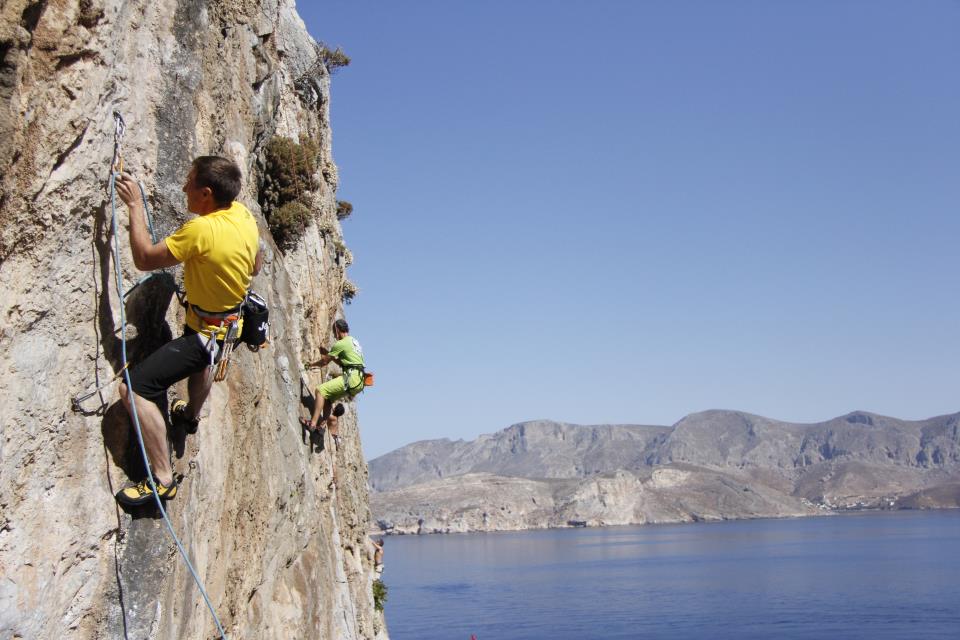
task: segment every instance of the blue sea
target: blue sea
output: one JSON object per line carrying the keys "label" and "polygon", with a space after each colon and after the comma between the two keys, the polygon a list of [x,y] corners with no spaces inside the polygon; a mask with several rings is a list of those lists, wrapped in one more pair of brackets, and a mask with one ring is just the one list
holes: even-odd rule
{"label": "blue sea", "polygon": [[960,511],[871,513],[811,518],[499,533],[387,537],[383,580],[389,588],[386,609],[388,629],[392,640],[471,640],[526,640],[678,638],[960,639]]}

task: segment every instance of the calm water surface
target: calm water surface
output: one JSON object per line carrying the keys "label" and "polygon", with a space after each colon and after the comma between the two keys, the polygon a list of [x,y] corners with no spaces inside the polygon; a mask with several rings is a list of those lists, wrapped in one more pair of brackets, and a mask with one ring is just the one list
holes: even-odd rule
{"label": "calm water surface", "polygon": [[390,590],[385,613],[392,640],[470,640],[530,640],[658,638],[945,638],[960,640],[960,511],[875,513],[816,518],[504,533],[387,537],[383,580]]}

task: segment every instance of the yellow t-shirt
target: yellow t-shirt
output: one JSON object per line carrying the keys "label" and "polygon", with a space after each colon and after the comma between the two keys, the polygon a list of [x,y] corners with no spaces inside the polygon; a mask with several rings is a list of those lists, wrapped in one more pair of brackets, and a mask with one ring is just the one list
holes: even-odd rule
{"label": "yellow t-shirt", "polygon": [[[234,308],[240,305],[249,287],[258,246],[259,235],[255,219],[245,206],[235,201],[229,207],[189,220],[165,240],[170,253],[184,265],[184,281],[188,303],[210,312],[219,312]],[[210,335],[210,328],[205,324],[201,327],[201,321],[190,306],[187,311],[186,324],[194,330]],[[226,328],[219,332],[218,338],[222,338]]]}

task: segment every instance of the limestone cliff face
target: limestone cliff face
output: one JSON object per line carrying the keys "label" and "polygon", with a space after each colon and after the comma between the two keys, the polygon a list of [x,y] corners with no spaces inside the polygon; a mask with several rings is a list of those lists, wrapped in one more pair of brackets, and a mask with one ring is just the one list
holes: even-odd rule
{"label": "limestone cliff face", "polygon": [[497,475],[536,478],[576,478],[611,469],[632,469],[643,465],[670,431],[669,427],[633,425],[582,426],[539,420],[517,424],[494,434],[482,435],[472,441],[431,440],[411,444],[386,454],[371,462],[371,486],[374,491],[387,491],[422,482],[469,473],[488,473]]}
{"label": "limestone cliff face", "polygon": [[579,526],[599,526],[812,515],[820,511],[809,502],[737,475],[682,465],[674,465],[639,471],[616,470],[581,478],[560,479],[508,477],[474,473],[423,483],[372,495],[372,507],[384,533],[413,534],[517,530]]}
{"label": "limestone cliff face", "polygon": [[442,440],[413,443],[370,462],[373,508],[380,527],[387,532],[414,533],[511,530],[533,528],[806,515],[858,508],[951,508],[960,503],[960,413],[916,421],[906,421],[859,411],[818,424],[793,424],[735,411],[708,411],[687,416],[672,427],[615,425],[583,426],[539,421],[519,424],[470,442]]}
{"label": "limestone cliff face", "polygon": [[[171,518],[231,638],[373,638],[387,635],[371,599],[372,565],[365,543],[369,516],[366,467],[352,407],[343,419],[341,451],[305,443],[298,422],[310,384],[302,368],[329,339],[329,325],[340,312],[344,265],[335,213],[337,180],[328,119],[329,76],[290,0],[261,0],[123,2],[118,0],[9,0],[0,7],[0,205],[0,427],[0,638],[216,638],[214,623],[155,510],[119,510],[111,495],[142,470],[114,384],[71,410],[71,398],[108,381],[120,370],[119,299],[114,285],[109,197],[106,188],[113,147],[114,109],[126,117],[125,161],[146,184],[159,235],[166,235],[186,219],[181,185],[194,155],[217,154],[233,157],[246,172],[241,200],[257,214],[270,256],[253,286],[271,304],[272,344],[258,354],[237,350],[227,382],[215,384],[197,435],[172,432],[175,470],[184,476],[177,498],[168,503]],[[265,144],[275,135],[319,141],[319,188],[312,194],[314,221],[295,250],[278,252],[257,207]],[[181,272],[178,267],[137,287],[125,302],[130,328],[129,356],[134,362],[179,331],[184,315],[172,292]],[[144,275],[133,268],[126,233],[126,211],[119,211],[122,274],[126,289]]]}

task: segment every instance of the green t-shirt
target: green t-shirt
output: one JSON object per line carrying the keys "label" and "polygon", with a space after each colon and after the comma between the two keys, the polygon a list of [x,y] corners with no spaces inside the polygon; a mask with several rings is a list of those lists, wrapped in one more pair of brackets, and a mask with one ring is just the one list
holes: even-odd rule
{"label": "green t-shirt", "polygon": [[351,336],[348,335],[334,343],[328,354],[338,363],[342,366],[345,365],[363,366],[364,363],[361,346],[357,340]]}

